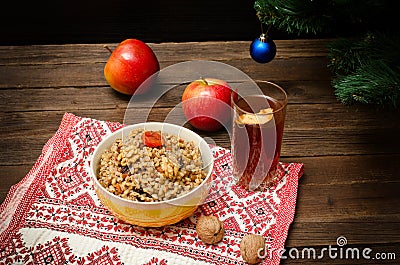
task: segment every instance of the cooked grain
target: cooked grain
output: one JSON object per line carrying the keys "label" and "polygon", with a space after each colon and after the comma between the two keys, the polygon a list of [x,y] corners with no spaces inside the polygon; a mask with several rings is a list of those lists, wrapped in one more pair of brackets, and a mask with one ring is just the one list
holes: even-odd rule
{"label": "cooked grain", "polygon": [[154,202],[167,200],[182,196],[201,184],[206,176],[202,162],[199,148],[195,146],[193,142],[184,140],[175,135],[162,133],[163,144],[161,147],[153,148],[144,145],[142,136],[145,131],[144,129],[133,129],[124,140],[118,139],[102,154],[100,162],[100,169],[97,177],[102,186],[112,193],[121,197],[135,201],[150,202]]}

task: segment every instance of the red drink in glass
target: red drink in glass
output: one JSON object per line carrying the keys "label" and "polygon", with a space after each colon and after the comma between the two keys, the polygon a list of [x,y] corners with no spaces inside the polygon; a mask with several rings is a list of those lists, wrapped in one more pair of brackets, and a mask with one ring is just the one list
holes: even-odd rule
{"label": "red drink in glass", "polygon": [[286,99],[282,101],[265,95],[249,95],[239,98],[234,105],[233,131],[232,142],[233,170],[236,183],[250,190],[261,190],[269,187],[275,184],[278,180],[276,171],[279,161],[283,135],[287,100],[286,93],[282,90]]}

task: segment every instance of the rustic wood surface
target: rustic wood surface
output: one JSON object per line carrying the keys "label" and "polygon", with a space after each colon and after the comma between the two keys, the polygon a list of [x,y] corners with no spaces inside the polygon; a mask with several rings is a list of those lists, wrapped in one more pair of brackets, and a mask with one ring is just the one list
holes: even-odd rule
{"label": "rustic wood surface", "polygon": [[[303,162],[306,170],[300,181],[295,219],[290,229],[286,246],[299,248],[310,247],[321,249],[330,245],[335,246],[337,237],[346,236],[349,247],[372,248],[373,253],[396,253],[396,260],[361,259],[357,260],[332,259],[326,256],[323,260],[295,259],[284,259],[281,264],[308,264],[313,263],[326,264],[399,264],[400,230],[400,127],[398,111],[377,110],[369,106],[343,106],[335,97],[331,82],[331,74],[327,68],[326,45],[330,40],[277,40],[278,52],[276,57],[271,63],[263,65],[255,63],[248,55],[249,42],[244,41],[222,42],[174,43],[150,44],[159,59],[161,68],[180,62],[197,59],[221,61],[238,68],[256,80],[268,80],[280,83],[289,93],[289,102],[282,149],[281,160],[288,162]],[[60,45],[0,46],[0,149],[0,202],[4,200],[11,186],[20,181],[34,164],[47,140],[55,133],[65,112],[98,119],[122,122],[130,98],[113,91],[104,79],[103,69],[109,55],[102,44],[69,44]],[[183,88],[177,88],[165,95],[152,110],[150,120],[162,121],[166,113],[179,102]],[[227,132],[208,134],[219,145],[229,148],[230,144]],[[138,105],[136,111],[145,111],[143,106]],[[113,48],[118,44],[110,43],[109,47]]]}

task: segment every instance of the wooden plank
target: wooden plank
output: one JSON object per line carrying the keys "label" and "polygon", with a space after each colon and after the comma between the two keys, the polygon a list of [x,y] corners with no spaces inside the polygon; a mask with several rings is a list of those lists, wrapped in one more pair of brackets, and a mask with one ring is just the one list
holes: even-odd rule
{"label": "wooden plank", "polygon": [[[90,45],[63,45],[33,46],[28,49],[24,46],[6,46],[0,47],[0,74],[2,78],[0,88],[45,87],[84,86],[107,86],[103,74],[103,69],[110,53],[98,44]],[[248,54],[248,42],[240,42],[184,43],[152,44],[161,64],[161,69],[176,63],[191,60],[214,60],[227,63],[247,73],[251,73],[251,78],[258,79],[279,80],[283,81],[292,80],[323,80],[322,77],[330,77],[326,68],[325,47],[328,41],[302,40],[297,40],[293,42],[283,41],[281,55],[278,54],[276,59],[269,64],[263,65],[258,64],[251,60]],[[226,47],[221,52],[221,46]],[[290,62],[284,59],[291,58]]]}
{"label": "wooden plank", "polygon": [[[148,108],[151,104],[140,102],[134,102],[130,104],[118,100],[118,96],[115,92],[114,102],[110,101],[103,104],[101,101],[87,100],[86,96],[73,98],[73,95],[65,101],[61,101],[62,97],[58,97],[60,101],[53,100],[52,98],[48,99],[49,105],[43,105],[43,109],[49,108],[45,111],[39,111],[40,106],[45,103],[40,103],[41,96],[37,99],[30,102],[21,102],[20,106],[17,100],[13,102],[13,98],[5,97],[4,103],[0,104],[5,110],[0,118],[0,122],[4,125],[0,130],[6,138],[8,135],[17,136],[21,130],[31,130],[44,129],[47,123],[53,124],[59,122],[63,112],[71,112],[86,116],[93,114],[95,118],[100,118],[123,123],[125,114],[127,118],[133,115],[137,118],[137,122],[144,122],[149,114],[152,121],[165,121],[167,117],[172,116],[176,122],[180,121],[185,122],[186,120],[181,110],[180,99],[171,100],[168,105],[173,107],[160,107]],[[348,107],[344,106],[339,103],[333,104],[290,104],[287,109],[285,125],[285,132],[300,131],[309,131],[322,129],[332,129],[336,131],[343,130],[343,134],[349,133],[350,138],[355,132],[361,135],[370,131],[371,136],[376,131],[386,131],[389,136],[400,127],[400,123],[394,122],[398,115],[398,111],[383,110],[379,111],[373,110],[366,106]],[[329,136],[329,130],[325,133],[321,133],[320,137]],[[35,124],[42,124],[41,128],[35,127]],[[313,135],[312,131],[307,133]],[[165,101],[159,104],[164,105]],[[54,99],[58,99],[56,94]]]}
{"label": "wooden plank", "polygon": [[26,175],[33,166],[34,163],[28,163],[30,164],[20,165],[15,165],[7,166],[1,165],[0,167],[1,171],[0,184],[0,204],[4,201],[11,187],[16,184],[20,182]]}
{"label": "wooden plank", "polygon": [[[390,136],[385,132],[379,131],[372,135],[368,132],[360,133],[356,133],[350,136],[341,130],[330,130],[321,129],[312,131],[297,131],[285,132],[283,142],[281,156],[286,158],[295,157],[334,155],[382,154],[394,154],[398,153],[398,142],[393,142],[397,145],[391,145],[382,140],[385,137],[395,139],[400,131],[393,132]],[[24,163],[33,159],[40,153],[42,147],[45,143],[53,134],[57,128],[58,124],[51,124],[51,125],[33,130],[24,130],[18,131],[18,135],[11,135],[7,137],[3,137],[0,141],[3,150],[7,152],[7,156],[0,157],[0,164],[9,165],[15,163]],[[220,133],[210,134],[206,134],[199,132],[200,135],[211,138],[213,142],[223,147],[229,148],[230,146],[228,135]],[[320,133],[325,133],[326,137],[320,137]]]}
{"label": "wooden plank", "polygon": [[[286,250],[283,258],[280,263],[281,265],[296,264],[321,264],[344,265],[357,265],[361,264],[365,265],[370,264],[374,265],[379,264],[383,264],[398,265],[398,258],[399,256],[398,251],[400,244],[396,243],[386,244],[369,244],[347,245],[340,248],[333,242],[330,243],[331,247],[337,249],[333,249],[329,253],[329,244],[321,247],[315,246],[304,246],[293,249],[289,247]],[[308,258],[308,252],[311,248],[315,248],[316,252],[316,258]],[[356,251],[355,248],[358,249],[359,257],[355,254],[353,255],[351,251]],[[362,252],[365,248],[367,250],[363,256]],[[297,257],[296,250],[298,250],[299,256]],[[304,253],[304,258],[301,257],[302,253]],[[371,252],[367,251],[371,248]],[[340,253],[342,249],[342,256]]]}
{"label": "wooden plank", "polygon": [[302,182],[300,180],[297,204],[296,221],[303,222],[360,222],[360,220],[368,222],[384,222],[388,220],[400,223],[400,213],[398,208],[392,206],[400,204],[400,200],[398,193],[400,186],[400,181],[392,182],[362,183],[346,184],[332,184],[306,185],[302,186]]}
{"label": "wooden plank", "polygon": [[10,187],[15,184],[22,180],[22,179],[29,171],[33,166],[33,164],[24,164],[26,165],[21,165],[1,166],[1,167],[2,178],[0,178],[0,190],[3,192],[9,190]]}
{"label": "wooden plank", "polygon": [[[116,43],[106,43],[102,44],[74,44],[52,45],[30,45],[28,49],[27,46],[0,46],[0,66],[24,65],[76,64],[105,63],[109,56],[109,52],[102,46],[106,45],[113,50],[118,44]],[[158,43],[148,43],[155,53],[160,62],[180,61],[184,61],[200,59],[205,60],[215,60],[219,61],[228,60],[248,59],[250,56],[248,51],[251,41],[230,41],[220,42],[212,41],[208,42]],[[327,53],[326,45],[330,43],[331,39],[299,39],[295,40],[276,40],[277,52],[275,59],[318,57],[325,57]]]}
{"label": "wooden plank", "polygon": [[[340,156],[299,157],[282,157],[280,161],[288,163],[295,162],[304,164],[305,170],[301,180],[301,186],[310,185],[352,184],[361,183],[368,183],[373,184],[379,182],[393,182],[400,181],[398,177],[398,172],[400,172],[400,154],[383,154],[379,155],[362,155]],[[32,161],[27,161],[23,164],[5,165],[1,165],[2,175],[7,176],[0,179],[0,187],[8,187],[3,191],[7,191],[11,185],[15,184],[25,176],[36,161]]]}
{"label": "wooden plank", "polygon": [[[377,112],[372,113],[367,109],[350,112],[345,108],[340,107],[330,110],[326,106],[316,104],[308,105],[294,104],[288,110],[287,119],[281,155],[285,157],[360,154],[373,154],[398,153],[400,144],[398,138],[400,127],[398,123],[391,122],[397,113],[392,114]],[[25,159],[31,160],[37,156],[45,142],[52,136],[59,126],[64,111],[47,111],[43,112],[19,112],[3,113],[0,118],[0,123],[4,126],[0,128],[1,135],[0,144],[10,155],[0,158],[0,164],[17,163],[24,163]],[[119,122],[124,122],[125,109],[117,105],[115,108],[95,110],[87,110],[73,109],[76,115]],[[219,145],[230,148],[230,138],[224,131],[210,134],[199,132],[202,136],[207,136],[211,138]],[[150,121],[163,121],[170,110],[169,108],[154,108],[150,116]],[[140,118],[137,122],[145,121],[144,117],[145,109],[134,109],[135,117]],[[180,118],[184,124],[185,117],[173,115],[170,121],[176,123]],[[332,114],[326,114],[327,108]]]}
{"label": "wooden plank", "polygon": [[[0,66],[0,75],[2,78],[0,85],[0,89],[19,88],[49,88],[72,87],[108,86],[103,71],[105,63],[101,62],[81,64],[60,64],[7,65]],[[306,80],[321,81],[330,80],[330,74],[327,68],[327,58],[299,58],[291,60],[275,60],[268,64],[262,65],[256,63],[250,59],[232,60],[220,62],[230,65],[249,75],[249,77],[255,80],[292,81]],[[192,69],[187,69],[187,72],[183,71],[175,72],[174,76],[169,82],[181,81],[187,79],[188,73],[192,72]],[[166,63],[161,63],[161,70],[178,62],[173,61]],[[197,78],[208,75],[209,70],[204,70]],[[234,79],[222,78],[229,82],[237,81]]]}
{"label": "wooden plank", "polygon": [[[400,242],[400,235],[398,229],[393,229],[400,224],[400,213],[398,207],[392,207],[400,203],[400,199],[397,195],[400,184],[400,180],[393,175],[392,180],[379,181],[379,177],[372,173],[378,170],[374,167],[365,167],[364,172],[373,172],[368,176],[376,182],[366,181],[362,178],[354,181],[349,181],[347,177],[331,168],[326,168],[328,172],[333,172],[333,179],[341,178],[341,180],[328,184],[331,177],[327,174],[315,173],[312,168],[321,167],[321,158],[308,158],[309,162],[306,166],[306,175],[300,180],[298,198],[295,219],[290,231],[288,246],[319,246],[328,244],[338,236],[345,235],[352,244],[365,243],[377,243]],[[12,176],[19,174],[26,174],[27,165],[2,167],[9,177],[6,182],[1,181],[1,187],[10,186],[16,183]],[[370,160],[375,160],[377,156],[369,156],[366,160],[364,155],[357,157],[346,157],[345,160],[354,162],[363,161],[365,166]],[[388,165],[388,169],[394,174],[400,166],[393,163]],[[356,175],[358,168],[351,170],[350,175]],[[0,194],[4,200],[5,189],[1,188]],[[325,157],[322,162],[331,160]],[[396,156],[388,161],[395,161]]]}
{"label": "wooden plank", "polygon": [[[198,59],[209,60],[227,60],[246,59],[250,58],[249,51],[250,41],[229,41],[225,42],[208,42],[159,44],[150,44],[160,61],[181,60],[194,60]],[[277,48],[277,53],[275,59],[280,59],[308,57],[325,57],[327,54],[327,44],[333,40],[331,39],[322,40],[302,39],[296,40],[275,40]],[[109,47],[115,47],[115,44],[110,44]]]}
{"label": "wooden plank", "polygon": [[301,186],[308,185],[319,185],[346,184],[369,183],[372,185],[381,182],[393,182],[400,181],[399,175],[400,169],[400,154],[380,154],[378,155],[361,155],[339,156],[298,157],[282,157],[281,161],[289,163],[292,162],[303,163],[305,170],[301,180]]}
{"label": "wooden plank", "polygon": [[[56,111],[67,110],[72,111],[76,109],[84,110],[97,109],[126,108],[129,102],[130,97],[117,92],[110,87],[72,87],[68,88],[62,88],[56,89],[52,88],[32,89],[27,88],[21,89],[14,89],[0,90],[0,105],[1,109],[7,112],[45,111]],[[20,100],[23,98],[27,98],[30,100]],[[162,105],[167,105],[166,103],[162,103]]]}
{"label": "wooden plank", "polygon": [[388,222],[378,222],[361,220],[352,223],[339,221],[337,222],[302,222],[295,219],[290,228],[286,246],[288,247],[303,246],[321,246],[336,245],[336,239],[340,236],[346,237],[349,245],[366,244],[386,244],[395,242],[400,244],[400,235],[398,229],[400,222],[396,221]]}
{"label": "wooden plank", "polygon": [[[104,87],[64,87],[56,89],[52,88],[31,89],[27,88],[21,89],[8,89],[0,90],[0,109],[8,112],[15,111],[42,111],[67,110],[72,111],[75,109],[98,109],[102,108],[106,109],[118,107],[119,108],[126,108],[131,98],[132,97],[118,93],[108,86]],[[306,103],[318,104],[325,103],[338,103],[329,81],[300,81],[288,81],[279,83],[287,91],[289,98],[289,104]],[[180,103],[182,94],[185,86],[181,85],[172,89],[164,95],[161,99],[157,101],[156,107],[172,107]],[[147,107],[153,104],[152,100],[142,101],[136,100],[134,106],[137,107]],[[20,100],[25,97],[30,100]],[[235,83],[231,86],[235,89]]]}
{"label": "wooden plank", "polygon": [[[310,183],[308,176],[313,174],[308,173],[306,164],[306,174],[301,180],[299,184],[299,190],[296,213],[294,223],[321,223],[315,225],[314,229],[323,227],[328,223],[337,223],[348,222],[352,223],[365,222],[375,223],[389,219],[393,222],[400,223],[400,213],[398,207],[392,207],[400,203],[400,199],[397,195],[400,185],[400,179],[393,179],[389,181],[380,181],[375,177],[375,182],[366,182],[360,181],[333,183],[328,184],[329,180],[329,176],[320,174],[312,176],[311,179],[321,177],[326,183]],[[15,165],[3,167],[7,176],[7,180],[1,180],[2,193],[12,185],[16,184],[19,178],[27,173],[27,165],[18,166]],[[400,241],[400,234],[396,231],[398,240]],[[392,168],[392,175],[396,169]]]}

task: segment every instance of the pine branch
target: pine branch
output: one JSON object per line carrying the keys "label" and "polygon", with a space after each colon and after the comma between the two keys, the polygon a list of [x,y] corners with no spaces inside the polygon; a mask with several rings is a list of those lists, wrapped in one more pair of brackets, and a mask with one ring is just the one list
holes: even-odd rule
{"label": "pine branch", "polygon": [[254,9],[256,10],[258,18],[263,24],[275,26],[278,30],[283,30],[289,33],[295,33],[299,34],[306,33],[312,33],[316,34],[323,31],[326,25],[326,17],[323,15],[319,15],[326,7],[325,1],[315,0],[317,1],[301,0],[257,0],[254,4]]}
{"label": "pine branch", "polygon": [[[397,24],[397,14],[390,0],[262,0],[255,0],[254,7],[260,21],[265,24],[290,33],[312,33],[316,34],[326,32],[333,28],[346,30],[350,28],[358,35],[364,35],[364,38],[340,39],[331,43],[328,48],[329,67],[337,77],[333,81],[336,95],[340,101],[346,104],[362,103],[367,104],[373,104],[379,106],[400,107],[400,48],[400,35],[396,26],[393,34],[387,36],[381,32]],[[369,33],[365,36],[366,29],[375,33]],[[383,30],[382,23],[386,26]]]}
{"label": "pine branch", "polygon": [[398,48],[400,44],[400,37],[397,35],[387,35],[383,33],[370,33],[361,39],[339,39],[329,44],[329,50],[328,57],[330,60],[328,66],[334,73],[337,77],[333,82],[336,95],[342,103],[347,104],[361,103],[382,106],[387,105],[390,107],[396,108],[400,106],[400,51]]}
{"label": "pine branch", "polygon": [[387,106],[392,108],[396,108],[400,106],[400,67],[392,67],[382,60],[374,60],[356,69],[354,73],[347,75],[340,76],[334,80],[333,84],[335,89],[335,94],[342,103],[347,104],[361,103],[375,105],[378,107],[383,107]]}
{"label": "pine branch", "polygon": [[343,38],[335,40],[328,45],[328,51],[329,49],[328,57],[329,61],[328,66],[335,74],[340,75],[353,73],[360,66],[373,60],[381,60],[390,65],[400,65],[400,49],[397,48],[400,46],[400,37],[397,35],[389,35],[382,33],[369,33],[363,38],[359,38],[347,39]]}
{"label": "pine branch", "polygon": [[324,32],[328,32],[339,25],[348,29],[352,25],[368,25],[369,28],[374,28],[380,23],[385,13],[384,11],[392,8],[392,3],[388,0],[295,0],[256,0],[254,3],[254,8],[260,21],[267,25],[272,25],[278,29],[291,33],[296,33],[299,35],[303,33],[311,33],[315,34]]}

